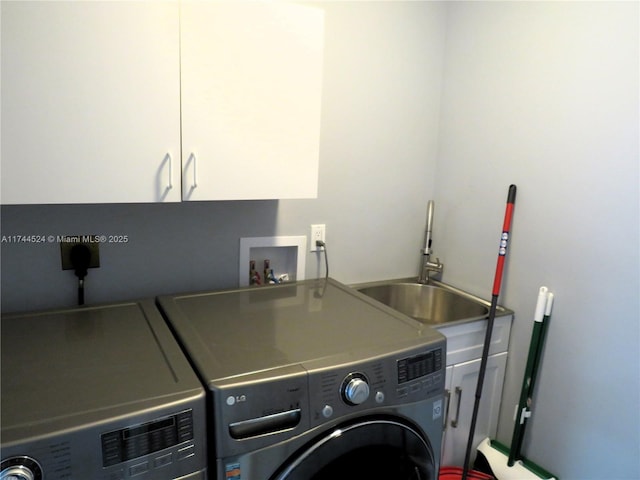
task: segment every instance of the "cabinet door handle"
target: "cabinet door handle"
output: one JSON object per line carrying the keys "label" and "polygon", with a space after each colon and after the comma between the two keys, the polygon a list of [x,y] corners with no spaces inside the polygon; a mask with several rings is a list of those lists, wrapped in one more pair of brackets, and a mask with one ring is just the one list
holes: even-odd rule
{"label": "cabinet door handle", "polygon": [[193,181],[192,188],[196,188],[198,186],[197,183],[197,169],[196,171],[197,160],[195,155],[192,151],[189,156],[188,162],[192,162],[193,177]]}
{"label": "cabinet door handle", "polygon": [[446,431],[448,423],[449,414],[451,397],[451,392],[449,389],[445,389],[445,393],[444,395],[446,403],[444,420],[443,425],[443,431]]}
{"label": "cabinet door handle", "polygon": [[462,390],[459,386],[455,388],[455,392],[458,399],[457,402],[456,415],[455,419],[451,421],[451,425],[453,428],[457,428],[459,421],[460,408],[461,404],[462,396]]}
{"label": "cabinet door handle", "polygon": [[169,166],[168,173],[168,180],[169,180],[167,189],[172,189],[173,187],[172,178],[173,168],[172,157],[168,152],[165,157],[165,160],[168,161]]}

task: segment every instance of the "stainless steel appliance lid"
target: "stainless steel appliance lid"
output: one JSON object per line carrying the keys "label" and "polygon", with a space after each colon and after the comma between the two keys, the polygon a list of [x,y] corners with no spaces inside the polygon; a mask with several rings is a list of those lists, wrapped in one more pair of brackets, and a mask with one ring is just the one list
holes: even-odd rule
{"label": "stainless steel appliance lid", "polygon": [[363,359],[437,341],[442,342],[444,337],[433,329],[421,325],[409,318],[378,306],[333,279],[304,281],[291,284],[224,291],[159,297],[158,302],[206,383],[221,384],[243,375],[256,373],[298,364],[313,368],[320,368]]}
{"label": "stainless steel appliance lid", "polygon": [[3,443],[21,435],[19,431],[28,431],[31,436],[99,421],[203,394],[203,389],[153,303],[150,299],[144,302],[82,308],[2,317],[2,354],[1,377],[2,399],[1,419]]}

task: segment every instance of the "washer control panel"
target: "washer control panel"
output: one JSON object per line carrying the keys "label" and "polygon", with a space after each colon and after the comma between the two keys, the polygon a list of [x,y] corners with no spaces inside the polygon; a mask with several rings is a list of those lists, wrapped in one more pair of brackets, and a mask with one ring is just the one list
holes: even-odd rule
{"label": "washer control panel", "polygon": [[101,434],[103,467],[108,467],[169,448],[193,439],[194,435],[193,428],[193,417],[192,410],[186,410],[180,413],[135,426]]}
{"label": "washer control panel", "polygon": [[445,375],[444,362],[445,354],[443,346],[433,346],[410,349],[394,356],[389,356],[327,370],[311,371],[309,375],[310,422],[314,426],[365,409],[387,407],[426,399],[443,392]]}
{"label": "washer control panel", "polygon": [[399,397],[405,397],[412,393],[432,390],[439,385],[444,377],[443,370],[443,354],[442,349],[436,349],[426,352],[417,354],[397,361],[397,382],[398,386],[396,392]]}

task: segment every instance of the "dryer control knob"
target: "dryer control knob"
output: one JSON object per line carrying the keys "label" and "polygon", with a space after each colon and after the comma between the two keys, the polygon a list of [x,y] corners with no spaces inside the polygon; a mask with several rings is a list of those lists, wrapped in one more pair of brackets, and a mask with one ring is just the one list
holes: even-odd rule
{"label": "dryer control knob", "polygon": [[34,474],[28,468],[24,467],[12,467],[5,470],[0,473],[2,480],[31,480],[35,479]]}
{"label": "dryer control knob", "polygon": [[343,390],[343,396],[346,402],[351,405],[357,405],[361,404],[369,398],[370,389],[365,377],[358,375],[357,376],[353,375],[345,379]]}
{"label": "dryer control knob", "polygon": [[22,456],[18,457],[13,457],[6,460],[3,460],[0,466],[0,479],[15,480],[40,480],[43,478],[40,466],[34,459],[26,456]]}

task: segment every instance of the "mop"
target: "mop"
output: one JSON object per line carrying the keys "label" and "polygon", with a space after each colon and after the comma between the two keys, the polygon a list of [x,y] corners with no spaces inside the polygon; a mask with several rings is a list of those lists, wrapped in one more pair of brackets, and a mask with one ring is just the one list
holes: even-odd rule
{"label": "mop", "polygon": [[462,469],[455,467],[445,467],[440,470],[439,480],[469,480],[482,478],[483,473],[469,469],[470,459],[481,397],[491,343],[491,339],[504,268],[517,189],[516,185],[511,184],[509,188],[502,231],[498,253],[498,257],[494,279],[491,304],[487,321],[487,326],[479,371],[474,404],[464,462]]}
{"label": "mop", "polygon": [[532,397],[535,380],[541,357],[543,342],[551,312],[553,301],[553,296],[544,285],[539,291],[534,318],[534,323],[528,356],[519,403],[516,410],[514,430],[510,449],[499,442],[485,438],[477,448],[477,455],[474,467],[478,470],[491,474],[499,480],[557,480],[559,478],[524,457],[520,454],[527,420],[531,415]]}

